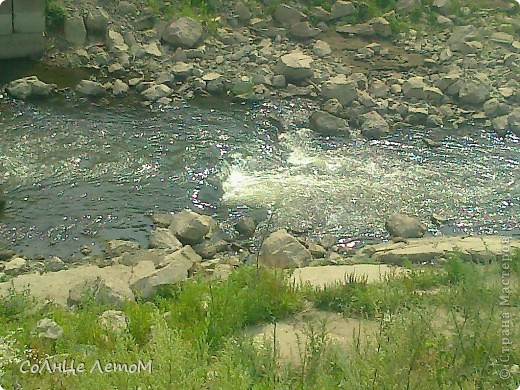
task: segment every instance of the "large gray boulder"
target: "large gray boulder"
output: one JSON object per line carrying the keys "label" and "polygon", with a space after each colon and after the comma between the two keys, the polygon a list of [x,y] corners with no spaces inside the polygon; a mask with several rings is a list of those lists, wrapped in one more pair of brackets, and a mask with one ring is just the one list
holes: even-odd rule
{"label": "large gray boulder", "polygon": [[298,240],[289,234],[284,228],[271,234],[262,244],[258,259],[260,265],[268,267],[283,268],[281,269],[292,268],[297,268],[305,266],[312,260],[312,255]]}
{"label": "large gray boulder", "polygon": [[459,101],[464,104],[474,105],[478,105],[483,103],[489,99],[491,93],[492,87],[491,82],[485,73],[477,73],[472,77],[462,80],[459,90],[458,97]]}
{"label": "large gray boulder", "polygon": [[306,15],[299,11],[294,8],[284,4],[281,4],[274,9],[273,15],[273,19],[277,22],[283,26],[288,28],[297,23],[301,21],[306,19]]}
{"label": "large gray boulder", "polygon": [[107,29],[109,20],[109,16],[107,12],[102,9],[98,8],[96,9],[90,10],[85,19],[85,25],[88,32],[90,34],[101,36],[105,36]]}
{"label": "large gray boulder", "polygon": [[44,97],[49,95],[55,90],[56,86],[55,84],[48,84],[41,81],[35,76],[31,76],[12,81],[8,84],[7,89],[8,94],[14,98],[23,100],[34,97]]}
{"label": "large gray boulder", "polygon": [[125,42],[123,35],[116,31],[111,29],[110,28],[107,32],[105,39],[106,43],[108,47],[111,51],[116,53],[127,52],[129,49],[128,45]]}
{"label": "large gray boulder", "polygon": [[168,249],[177,250],[182,248],[182,244],[175,235],[172,230],[158,227],[154,229],[150,232],[149,241],[149,247],[152,248]]}
{"label": "large gray boulder", "polygon": [[85,26],[83,17],[78,15],[74,15],[66,18],[64,24],[64,32],[65,38],[69,44],[76,46],[80,46],[84,44],[86,40],[87,35],[87,31]]}
{"label": "large gray boulder", "polygon": [[297,82],[309,78],[313,76],[313,58],[298,51],[295,51],[282,56],[279,59],[275,69],[276,74],[284,75],[288,81]]}
{"label": "large gray boulder", "polygon": [[201,41],[203,37],[203,29],[201,24],[197,21],[188,17],[182,17],[169,23],[164,32],[162,38],[165,42],[173,46],[179,47],[192,48],[196,47]]}
{"label": "large gray boulder", "polygon": [[456,51],[465,54],[475,53],[477,50],[477,46],[472,42],[478,42],[479,36],[479,31],[473,26],[469,25],[467,26],[458,26],[454,28],[450,37],[447,41],[447,45],[452,51]]}
{"label": "large gray boulder", "polygon": [[333,99],[337,99],[343,106],[347,106],[353,101],[357,99],[358,95],[358,91],[357,89],[358,85],[356,80],[347,79],[345,75],[341,74],[334,77],[323,84],[321,92],[324,99],[326,100]]}
{"label": "large gray boulder", "polygon": [[347,1],[337,0],[333,5],[331,9],[330,16],[331,19],[336,19],[344,17],[352,14],[356,12],[356,9],[353,3],[349,1]]}
{"label": "large gray boulder", "polygon": [[187,279],[190,271],[195,263],[199,263],[201,261],[201,257],[195,253],[191,247],[188,246],[171,255],[170,262],[164,267],[155,271],[149,275],[134,282],[131,286],[134,293],[146,299],[153,297],[161,287],[172,285]]}
{"label": "large gray boulder", "polygon": [[415,217],[411,217],[404,214],[396,213],[391,215],[388,219],[385,224],[385,228],[389,233],[392,237],[413,238],[418,238],[423,237],[426,231],[426,227],[420,220]]}
{"label": "large gray boulder", "polygon": [[361,129],[361,133],[365,138],[373,140],[374,139],[379,139],[387,135],[390,131],[389,125],[385,119],[375,111],[371,111],[361,116],[362,124]]}
{"label": "large gray boulder", "polygon": [[509,128],[515,135],[520,136],[520,108],[516,107],[512,112],[507,118],[507,121]]}
{"label": "large gray boulder", "polygon": [[308,40],[313,38],[318,35],[321,31],[320,29],[313,27],[306,21],[300,22],[291,26],[288,33],[290,37],[296,40]]}
{"label": "large gray boulder", "polygon": [[210,216],[204,216],[188,210],[182,210],[182,211],[174,215],[171,223],[169,227],[170,231],[184,244],[189,245],[193,245],[201,243],[208,234],[216,229],[216,222]]}
{"label": "large gray boulder", "polygon": [[315,111],[311,116],[309,120],[311,129],[323,135],[328,136],[336,136],[340,135],[349,137],[348,125],[345,119],[340,118],[330,114],[330,113],[323,111]]}

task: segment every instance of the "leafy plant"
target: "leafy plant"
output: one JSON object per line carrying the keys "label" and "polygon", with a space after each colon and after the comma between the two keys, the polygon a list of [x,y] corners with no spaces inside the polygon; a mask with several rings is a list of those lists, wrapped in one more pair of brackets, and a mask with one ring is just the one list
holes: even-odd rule
{"label": "leafy plant", "polygon": [[46,23],[48,27],[53,28],[61,28],[63,25],[67,16],[67,10],[64,5],[60,2],[56,0],[45,0],[45,11]]}

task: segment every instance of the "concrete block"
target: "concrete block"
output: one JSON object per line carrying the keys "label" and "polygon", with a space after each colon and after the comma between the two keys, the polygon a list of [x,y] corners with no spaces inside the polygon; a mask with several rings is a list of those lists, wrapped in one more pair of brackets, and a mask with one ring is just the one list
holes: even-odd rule
{"label": "concrete block", "polygon": [[13,0],[14,30],[15,33],[41,33],[45,31],[45,0]]}
{"label": "concrete block", "polygon": [[45,37],[43,33],[32,33],[28,34],[22,34],[0,35],[0,59],[15,58],[39,56],[44,52],[46,45]]}
{"label": "concrete block", "polygon": [[7,35],[12,33],[12,0],[8,0],[3,2],[0,6],[0,35]]}

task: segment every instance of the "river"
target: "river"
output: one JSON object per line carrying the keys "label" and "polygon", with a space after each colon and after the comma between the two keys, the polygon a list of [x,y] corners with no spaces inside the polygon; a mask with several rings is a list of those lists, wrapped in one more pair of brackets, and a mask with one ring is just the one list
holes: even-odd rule
{"label": "river", "polygon": [[[270,229],[284,227],[313,236],[330,233],[348,240],[356,239],[367,240],[385,237],[384,220],[390,213],[399,211],[417,215],[426,221],[433,212],[450,218],[446,226],[439,231],[444,234],[497,234],[518,235],[519,165],[519,140],[511,136],[503,138],[476,129],[462,133],[437,129],[431,133],[443,143],[442,148],[428,148],[422,141],[423,133],[412,129],[395,131],[395,135],[384,141],[367,141],[357,137],[347,140],[324,139],[303,128],[304,119],[313,108],[312,103],[300,100],[275,104],[230,103],[217,100],[179,104],[167,109],[151,109],[134,102],[91,103],[58,97],[54,99],[29,103],[0,100],[0,179],[8,199],[6,210],[0,217],[0,243],[29,256],[57,256],[80,259],[79,248],[84,244],[98,252],[106,240],[120,238],[137,240],[145,246],[151,225],[150,213],[173,211],[188,207],[216,217],[230,232],[234,219],[243,214],[263,215],[273,213]],[[281,134],[264,116],[270,112],[278,114],[288,125],[288,131]],[[430,234],[438,234],[436,227],[430,223]]]}

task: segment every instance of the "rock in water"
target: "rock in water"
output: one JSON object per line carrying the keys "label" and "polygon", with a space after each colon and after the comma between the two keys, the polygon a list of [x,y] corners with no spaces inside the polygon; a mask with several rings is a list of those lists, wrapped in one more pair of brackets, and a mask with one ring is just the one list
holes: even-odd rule
{"label": "rock in water", "polygon": [[383,137],[388,134],[390,130],[388,124],[384,118],[375,111],[372,111],[362,115],[363,124],[361,130],[362,135],[368,139],[379,139]]}
{"label": "rock in water", "polygon": [[35,97],[44,97],[50,95],[51,92],[55,90],[56,86],[55,84],[47,84],[41,81],[35,76],[31,76],[15,80],[8,84],[7,89],[8,94],[14,98],[24,100],[28,98]]}
{"label": "rock in water", "polygon": [[328,136],[334,136],[341,135],[349,137],[350,135],[348,130],[348,126],[346,120],[335,116],[327,112],[323,111],[315,111],[311,116],[309,120],[311,129],[321,134]]}
{"label": "rock in water", "polygon": [[417,218],[408,216],[404,214],[397,213],[391,215],[388,219],[385,224],[385,228],[389,233],[392,237],[413,238],[419,238],[425,235],[426,230],[426,226]]}
{"label": "rock in water", "polygon": [[183,210],[173,216],[172,221],[169,228],[182,243],[188,245],[193,245],[201,243],[206,236],[210,233],[210,231],[215,229],[217,223],[210,217],[204,216],[188,210]]}

